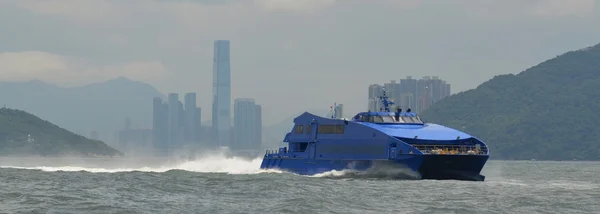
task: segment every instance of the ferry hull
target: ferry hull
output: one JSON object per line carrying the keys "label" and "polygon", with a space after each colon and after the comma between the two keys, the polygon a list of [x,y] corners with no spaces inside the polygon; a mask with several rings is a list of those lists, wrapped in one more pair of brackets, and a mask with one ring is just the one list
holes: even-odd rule
{"label": "ferry hull", "polygon": [[418,170],[423,179],[433,179],[444,180],[449,179],[458,180],[481,181],[485,181],[485,176],[479,174],[490,156],[484,155],[423,155],[424,159]]}
{"label": "ferry hull", "polygon": [[489,156],[485,155],[406,155],[394,159],[380,160],[343,160],[289,158],[273,156],[265,156],[261,165],[261,169],[277,169],[301,175],[313,175],[327,172],[335,170],[337,171],[346,170],[361,172],[365,175],[380,177],[406,179],[437,179],[442,180],[446,179],[476,181],[483,181],[486,177],[479,174],[486,162]]}

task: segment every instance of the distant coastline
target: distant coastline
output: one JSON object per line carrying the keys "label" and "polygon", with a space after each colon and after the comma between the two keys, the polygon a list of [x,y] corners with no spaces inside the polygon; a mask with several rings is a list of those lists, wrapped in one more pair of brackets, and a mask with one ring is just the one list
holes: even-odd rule
{"label": "distant coastline", "polygon": [[0,156],[7,157],[24,157],[28,156],[35,157],[69,156],[76,157],[97,157],[102,158],[123,156],[123,153],[107,145],[101,141],[89,139],[71,132],[47,121],[41,119],[36,116],[21,110],[11,109],[2,107],[0,110]]}

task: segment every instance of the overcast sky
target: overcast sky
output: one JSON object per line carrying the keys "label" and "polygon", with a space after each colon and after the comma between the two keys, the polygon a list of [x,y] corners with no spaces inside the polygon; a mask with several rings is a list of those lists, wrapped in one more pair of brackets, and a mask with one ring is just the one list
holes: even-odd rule
{"label": "overcast sky", "polygon": [[0,0],[0,81],[38,79],[64,86],[82,85],[122,76],[149,83],[164,93],[193,91],[199,94],[198,101],[203,111],[203,118],[210,118],[213,41],[219,39],[231,40],[232,97],[253,97],[263,106],[265,126],[303,110],[318,108],[328,109],[333,102],[343,103],[347,114],[367,109],[367,88],[369,84],[401,79],[408,75],[416,77],[438,76],[452,84],[452,93],[471,89],[498,74],[517,73],[540,62],[565,52],[600,43],[600,1],[590,0],[319,0]]}

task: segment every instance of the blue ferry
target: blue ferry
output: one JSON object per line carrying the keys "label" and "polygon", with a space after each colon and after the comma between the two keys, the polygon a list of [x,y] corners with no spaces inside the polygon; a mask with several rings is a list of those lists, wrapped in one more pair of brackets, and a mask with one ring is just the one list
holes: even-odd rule
{"label": "blue ferry", "polygon": [[383,96],[379,97],[383,106],[379,112],[360,112],[350,119],[322,117],[306,112],[295,118],[292,130],[286,134],[284,140],[289,145],[281,147],[277,150],[266,150],[261,166],[262,169],[277,169],[303,175],[313,175],[336,170],[348,170],[356,172],[388,172],[399,173],[398,177],[405,177],[419,179],[435,179],[442,180],[447,179],[477,181],[484,181],[485,177],[480,173],[489,157],[490,153],[486,144],[477,138],[460,131],[437,124],[423,122],[420,117],[409,109],[403,112],[401,108],[396,107],[394,111],[390,111],[394,102],[388,100],[384,92]]}

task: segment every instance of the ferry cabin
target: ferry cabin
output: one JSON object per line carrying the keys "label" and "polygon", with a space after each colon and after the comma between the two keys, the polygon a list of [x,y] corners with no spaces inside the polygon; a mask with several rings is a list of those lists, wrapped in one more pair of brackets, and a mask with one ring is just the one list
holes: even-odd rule
{"label": "ferry cabin", "polygon": [[284,147],[277,151],[267,151],[267,156],[271,154],[294,159],[320,159],[377,160],[400,159],[415,155],[431,154],[460,155],[488,155],[487,147],[478,139],[459,131],[435,124],[424,123],[416,114],[409,112],[361,112],[350,120],[342,119],[335,119],[320,117],[306,112],[294,119],[294,128],[284,137],[284,142],[288,142],[288,147]]}

